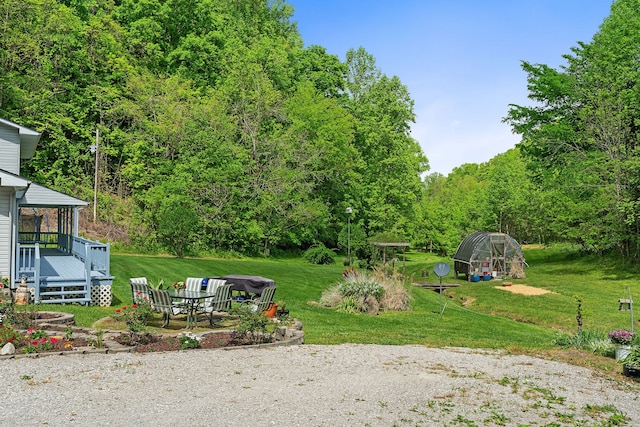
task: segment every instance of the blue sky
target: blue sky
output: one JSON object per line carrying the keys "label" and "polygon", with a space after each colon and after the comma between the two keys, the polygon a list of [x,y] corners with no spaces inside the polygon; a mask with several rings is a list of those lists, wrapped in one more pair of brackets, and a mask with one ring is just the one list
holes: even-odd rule
{"label": "blue sky", "polygon": [[465,163],[483,163],[515,146],[520,140],[501,119],[507,114],[509,104],[532,105],[527,96],[526,75],[521,68],[521,60],[557,67],[566,64],[561,55],[568,54],[578,41],[589,42],[609,13],[612,0],[400,0],[392,2],[377,0],[287,0],[295,9],[294,20],[306,45],[321,45],[344,61],[346,52],[361,46],[375,57],[378,68],[388,76],[398,76],[407,87],[415,103],[416,123],[412,125],[412,135],[420,144],[430,163],[430,172],[448,174],[452,169]]}

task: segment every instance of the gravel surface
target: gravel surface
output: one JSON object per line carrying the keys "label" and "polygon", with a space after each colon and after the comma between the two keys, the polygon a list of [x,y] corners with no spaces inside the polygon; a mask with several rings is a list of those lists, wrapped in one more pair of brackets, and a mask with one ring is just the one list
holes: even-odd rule
{"label": "gravel surface", "polygon": [[176,426],[461,426],[545,426],[640,425],[640,394],[637,382],[621,383],[600,376],[586,368],[520,355],[507,355],[500,352],[463,349],[437,349],[418,346],[342,345],[335,346],[303,345],[227,350],[198,350],[151,354],[128,353],[55,356],[2,360],[0,387],[3,392],[3,409],[0,424],[10,426],[38,425],[61,426],[126,426],[135,425]]}

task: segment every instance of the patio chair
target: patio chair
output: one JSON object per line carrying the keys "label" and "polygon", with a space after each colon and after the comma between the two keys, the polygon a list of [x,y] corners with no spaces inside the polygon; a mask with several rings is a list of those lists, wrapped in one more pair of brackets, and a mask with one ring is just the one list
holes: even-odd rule
{"label": "patio chair", "polygon": [[132,303],[138,303],[142,301],[149,301],[150,297],[149,288],[146,277],[140,277],[136,278],[130,278],[130,283],[132,295]]}
{"label": "patio chair", "polygon": [[215,293],[218,287],[222,285],[226,284],[226,280],[222,279],[209,279],[206,287],[206,291],[208,292]]}
{"label": "patio chair", "polygon": [[176,315],[182,313],[182,309],[179,307],[174,305],[171,298],[167,290],[154,289],[150,289],[151,298],[153,303],[153,307],[154,311],[158,312],[163,314],[164,323],[162,325],[162,329],[169,325],[170,315]]}
{"label": "patio chair", "polygon": [[188,277],[185,282],[187,292],[188,291],[201,291],[204,283],[206,287],[206,280],[208,279],[202,278],[198,278]]}
{"label": "patio chair", "polygon": [[215,296],[212,298],[206,298],[203,303],[199,308],[198,311],[209,315],[209,324],[214,327],[213,312],[223,312],[228,311],[231,303],[231,284],[224,283],[226,281],[222,281],[223,283],[218,285],[215,290]]}
{"label": "patio chair", "polygon": [[271,286],[264,288],[261,295],[257,298],[249,301],[253,305],[252,308],[255,312],[260,313],[266,310],[270,307],[273,302],[274,295],[277,288],[276,286]]}

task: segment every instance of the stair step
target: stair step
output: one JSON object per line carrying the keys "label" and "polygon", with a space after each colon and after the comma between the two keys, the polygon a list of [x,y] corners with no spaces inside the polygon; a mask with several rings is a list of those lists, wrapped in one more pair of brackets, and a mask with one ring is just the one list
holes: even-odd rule
{"label": "stair step", "polygon": [[69,290],[67,291],[60,291],[44,292],[40,292],[40,297],[46,296],[67,295],[71,295],[78,294],[78,295],[87,293],[89,293],[83,290]]}
{"label": "stair step", "polygon": [[42,304],[65,303],[78,303],[87,304],[91,302],[90,298],[69,298],[67,299],[54,299],[40,300],[41,305]]}
{"label": "stair step", "polygon": [[46,285],[50,283],[65,283],[67,282],[74,283],[81,282],[79,283],[84,283],[87,281],[82,277],[70,277],[72,278],[66,277],[45,277],[41,278],[41,285]]}

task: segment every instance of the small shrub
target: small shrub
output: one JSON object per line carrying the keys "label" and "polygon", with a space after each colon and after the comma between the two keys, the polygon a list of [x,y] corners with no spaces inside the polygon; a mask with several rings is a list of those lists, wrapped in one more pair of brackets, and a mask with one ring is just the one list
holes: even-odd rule
{"label": "small shrub", "polygon": [[304,259],[313,264],[331,264],[335,263],[335,259],[336,254],[330,249],[326,248],[323,244],[320,244],[307,250],[304,254]]}
{"label": "small shrub", "polygon": [[14,344],[15,347],[19,347],[22,343],[23,338],[22,335],[11,326],[7,324],[5,325],[0,325],[0,347],[1,347],[10,342]]}
{"label": "small shrub", "polygon": [[37,311],[35,305],[29,305],[24,307],[24,310],[17,310],[17,307],[10,301],[0,301],[0,311],[2,324],[9,325],[19,329],[27,329],[35,326],[35,320],[37,316]]}
{"label": "small shrub", "polygon": [[148,321],[152,316],[153,312],[149,301],[143,300],[136,304],[132,304],[131,306],[123,306],[122,308],[116,309],[113,316],[114,320],[124,322],[127,326],[130,332],[135,333],[143,331],[146,326]]}
{"label": "small shrub", "polygon": [[267,328],[269,320],[264,313],[255,312],[250,306],[244,304],[233,310],[232,309],[232,314],[237,315],[239,319],[239,323],[237,329],[233,331],[231,336],[232,340],[237,340],[247,338],[251,344],[263,343],[272,341],[273,337],[272,333],[268,333]]}
{"label": "small shrub", "polygon": [[191,332],[186,332],[179,335],[180,349],[183,350],[193,348],[191,349],[199,348],[200,346],[201,337],[196,335]]}

